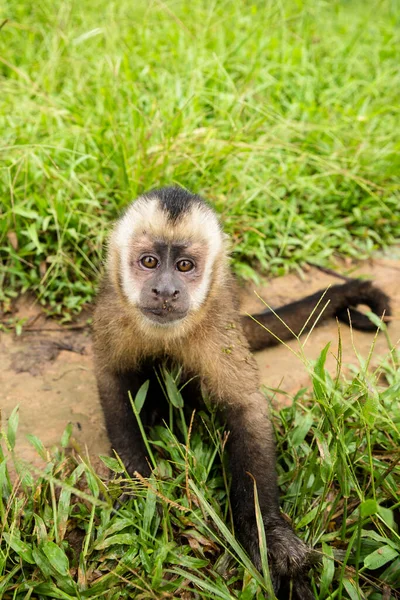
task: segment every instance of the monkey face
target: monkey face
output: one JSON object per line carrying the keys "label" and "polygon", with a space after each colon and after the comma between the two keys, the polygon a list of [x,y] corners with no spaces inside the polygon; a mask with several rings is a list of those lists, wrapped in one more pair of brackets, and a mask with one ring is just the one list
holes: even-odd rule
{"label": "monkey face", "polygon": [[115,283],[129,304],[140,312],[146,326],[173,325],[186,322],[186,317],[197,312],[207,299],[217,271],[216,264],[223,263],[226,251],[222,232],[215,214],[201,199],[181,190],[171,189],[169,194],[162,190],[157,190],[141,197],[131,204],[122,218],[118,221],[111,237],[108,259],[109,272],[115,276]]}
{"label": "monkey face", "polygon": [[191,300],[202,274],[202,261],[200,252],[193,252],[192,244],[170,242],[164,241],[155,241],[144,245],[140,244],[139,247],[133,248],[133,254],[130,261],[131,281],[139,292],[137,306],[145,317],[156,324],[169,324],[185,319],[191,307]]}

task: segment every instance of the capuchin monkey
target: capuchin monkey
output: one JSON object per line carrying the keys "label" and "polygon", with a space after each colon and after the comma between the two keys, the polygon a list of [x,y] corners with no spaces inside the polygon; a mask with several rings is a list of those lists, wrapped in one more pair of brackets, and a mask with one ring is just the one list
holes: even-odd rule
{"label": "capuchin monkey", "polygon": [[224,417],[229,434],[227,446],[232,477],[231,498],[236,533],[257,567],[261,566],[253,493],[255,478],[266,535],[271,575],[279,599],[312,600],[314,596],[309,586],[307,572],[310,566],[310,550],[295,534],[280,512],[275,464],[274,437],[266,399],[259,390],[260,383],[256,363],[250,351],[269,347],[311,328],[316,318],[308,319],[323,295],[322,306],[328,302],[317,324],[332,317],[351,322],[353,327],[369,331],[376,329],[369,319],[355,308],[359,304],[368,305],[377,316],[389,315],[389,301],[386,295],[368,282],[353,280],[320,292],[280,308],[255,315],[256,323],[250,316],[239,316],[236,288],[229,264],[228,244],[215,213],[202,198],[179,188],[169,187],[148,192],[132,203],[115,226],[110,239],[105,275],[101,285],[94,317],[94,348],[97,383],[111,445],[132,475],[136,471],[147,477],[150,472],[145,446],[131,407],[128,392],[134,397],[142,384],[150,379],[147,398],[141,413],[142,422],[148,427],[161,412],[165,400],[154,370],[160,364],[180,365],[185,382],[193,377],[199,392],[205,394],[217,407]]}

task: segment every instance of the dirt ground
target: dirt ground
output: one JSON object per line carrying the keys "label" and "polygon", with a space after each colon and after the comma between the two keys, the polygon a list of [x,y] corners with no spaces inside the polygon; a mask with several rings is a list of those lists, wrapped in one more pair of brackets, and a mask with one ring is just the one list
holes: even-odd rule
{"label": "dirt ground", "polygon": [[[93,370],[90,328],[65,329],[55,322],[44,317],[38,306],[24,298],[17,303],[17,316],[29,318],[24,333],[18,337],[12,334],[0,333],[0,404],[3,428],[13,408],[18,404],[20,417],[16,450],[18,457],[39,467],[41,462],[36,452],[25,437],[29,433],[38,436],[47,448],[59,443],[62,433],[69,422],[73,423],[73,435],[82,454],[89,453],[92,457],[110,452],[110,448],[97,395]],[[273,402],[278,406],[286,405],[298,390],[310,384],[309,372],[303,362],[286,347],[282,345],[276,348],[256,353],[256,359],[260,369],[262,383],[270,389],[279,390],[273,393]],[[390,253],[352,268],[352,275],[367,275],[386,291],[392,300],[393,316],[389,331],[392,345],[400,341],[400,250],[395,248]],[[295,300],[341,281],[315,268],[311,268],[301,275],[295,274],[266,282],[255,290],[273,307]],[[327,365],[330,372],[335,373],[338,335],[337,325],[333,321],[313,330],[304,348],[307,359],[315,360],[326,343],[332,342]],[[373,335],[353,331],[342,324],[343,366],[360,364],[357,355],[367,357],[373,341]],[[243,312],[256,312],[263,309],[263,304],[254,293],[254,285],[249,284],[240,291]],[[388,353],[388,345],[384,335],[379,335],[374,349],[372,366],[377,366],[381,357]],[[296,340],[289,345],[297,352],[300,346]],[[349,264],[340,267],[349,270]]]}

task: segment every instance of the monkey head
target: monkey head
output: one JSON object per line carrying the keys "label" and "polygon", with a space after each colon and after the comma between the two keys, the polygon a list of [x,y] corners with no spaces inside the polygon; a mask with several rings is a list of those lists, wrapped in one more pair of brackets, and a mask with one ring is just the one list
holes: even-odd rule
{"label": "monkey head", "polygon": [[[177,326],[192,313],[197,313],[207,298],[217,273],[216,264],[223,256],[226,263],[224,237],[214,211],[199,197],[179,188],[164,188],[150,192],[133,202],[116,225],[110,240],[108,266],[111,277],[128,304],[137,310],[148,326]],[[117,272],[117,280],[112,278]]]}

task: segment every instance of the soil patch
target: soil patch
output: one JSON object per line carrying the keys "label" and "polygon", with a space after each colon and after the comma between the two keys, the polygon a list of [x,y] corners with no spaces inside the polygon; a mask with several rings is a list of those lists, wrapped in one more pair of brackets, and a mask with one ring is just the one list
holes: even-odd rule
{"label": "soil patch", "polygon": [[[68,423],[73,423],[73,435],[80,454],[89,453],[97,464],[96,455],[109,453],[110,449],[98,398],[93,369],[90,329],[78,325],[72,329],[62,328],[53,321],[47,320],[34,303],[21,299],[17,305],[18,317],[28,317],[32,328],[18,337],[11,334],[0,333],[0,405],[4,424],[17,403],[20,408],[20,423],[16,449],[19,457],[37,466],[42,464],[36,452],[25,437],[27,433],[37,435],[47,448],[59,443],[63,431]],[[309,371],[297,354],[300,348],[299,342],[295,340],[287,345],[256,353],[256,359],[260,369],[262,382],[268,389],[277,407],[291,402],[293,395],[301,388],[310,385]],[[273,307],[295,300],[336,283],[338,279],[315,268],[311,268],[306,272],[266,281],[255,289],[250,283],[239,291],[243,312],[258,312],[265,307],[254,293],[255,291]],[[389,331],[392,343],[396,344],[400,338],[400,252],[395,249],[388,255],[363,263],[352,269],[352,276],[368,276],[391,297],[393,316]],[[338,326],[332,321],[314,330],[308,338],[304,349],[307,359],[316,359],[325,345],[331,342],[327,368],[334,374],[337,362]],[[343,324],[340,328],[343,351],[342,361],[345,369],[352,365],[359,365],[359,360],[368,356],[375,337],[370,334],[352,331]],[[385,335],[379,335],[376,339],[371,366],[376,366],[389,349]]]}

